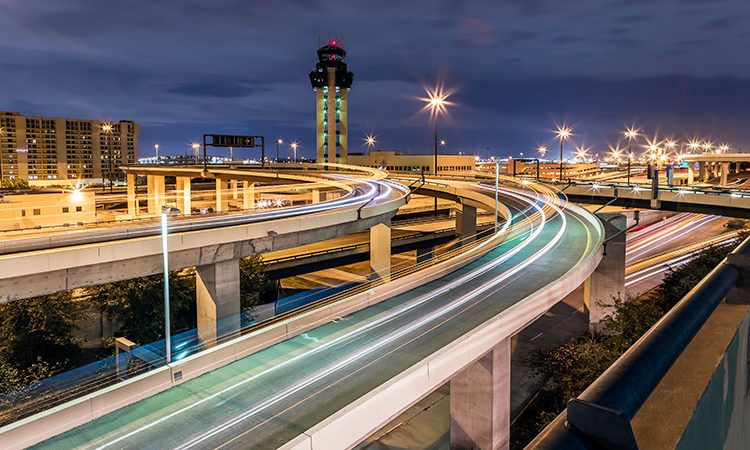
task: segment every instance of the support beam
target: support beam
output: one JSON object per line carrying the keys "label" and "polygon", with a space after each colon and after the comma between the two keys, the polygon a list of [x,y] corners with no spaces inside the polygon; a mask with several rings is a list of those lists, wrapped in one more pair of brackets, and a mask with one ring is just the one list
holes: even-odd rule
{"label": "support beam", "polygon": [[374,279],[386,277],[390,276],[391,250],[391,232],[390,219],[386,222],[378,224],[370,228],[370,256],[371,278]]}
{"label": "support beam", "polygon": [[148,210],[148,214],[153,215],[160,214],[162,206],[165,204],[165,183],[163,175],[147,175],[147,186]]}
{"label": "support beam", "polygon": [[196,292],[198,337],[205,346],[212,346],[216,344],[217,338],[240,329],[240,289],[239,258],[196,267]]}
{"label": "support beam", "polygon": [[505,449],[509,448],[510,416],[510,381],[511,353],[510,338],[506,338],[488,353],[462,371],[450,381],[450,449]]}
{"label": "support beam", "polygon": [[705,182],[707,178],[707,171],[706,162],[699,162],[699,181],[701,182]]}
{"label": "support beam", "polygon": [[456,210],[455,224],[456,222],[456,233],[460,238],[464,238],[461,243],[465,244],[474,240],[475,239],[469,237],[475,236],[477,231],[477,216],[476,207],[465,205],[460,205]]}
{"label": "support beam", "polygon": [[313,189],[311,192],[311,202],[314,204],[319,203],[321,198],[320,192],[321,191],[317,189]]}
{"label": "support beam", "polygon": [[255,209],[255,184],[249,181],[245,180],[243,183],[242,195],[243,197],[243,210]]}
{"label": "support beam", "polygon": [[233,200],[237,200],[239,196],[238,193],[238,180],[230,180],[229,182],[231,186],[232,194],[232,198]]}
{"label": "support beam", "polygon": [[626,236],[625,230],[627,226],[627,218],[621,214],[600,214],[605,229],[606,253],[590,278],[590,291],[588,295],[589,325],[592,330],[596,330],[602,319],[614,311],[614,297],[625,293]]}
{"label": "support beam", "polygon": [[336,111],[336,88],[335,84],[336,76],[336,69],[332,67],[327,68],[328,74],[327,120],[327,163],[337,163],[337,134]]}
{"label": "support beam", "polygon": [[216,185],[216,189],[215,198],[216,202],[215,211],[218,212],[222,212],[227,210],[227,201],[226,197],[227,193],[227,181],[217,177],[215,181]]}
{"label": "support beam", "polygon": [[176,177],[176,199],[177,207],[183,215],[191,215],[191,177]]}
{"label": "support beam", "polygon": [[687,169],[687,185],[691,185],[694,184],[695,180],[695,176],[694,171],[692,166],[689,166]]}
{"label": "support beam", "polygon": [[128,213],[132,219],[137,218],[138,212],[138,206],[136,194],[136,187],[137,189],[136,180],[136,175],[132,173],[127,173],[126,177],[127,183],[127,203]]}
{"label": "support beam", "polygon": [[343,164],[347,164],[348,156],[348,88],[342,88],[339,93],[340,97],[339,108],[339,153],[339,163]]}
{"label": "support beam", "polygon": [[721,162],[720,165],[720,184],[721,186],[725,186],[727,185],[730,166],[730,162]]}

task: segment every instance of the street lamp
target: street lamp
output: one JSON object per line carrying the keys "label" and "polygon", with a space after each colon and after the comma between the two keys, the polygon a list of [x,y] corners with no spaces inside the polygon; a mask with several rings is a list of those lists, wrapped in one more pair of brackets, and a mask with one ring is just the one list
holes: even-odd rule
{"label": "street lamp", "polygon": [[632,160],[632,141],[639,137],[639,130],[634,126],[627,127],[624,134],[628,141],[628,155],[627,178],[627,184],[630,185],[631,170]]}
{"label": "street lamp", "polygon": [[[110,122],[106,122],[101,125],[102,130],[105,134],[108,154],[108,173],[107,178],[109,182],[110,192],[112,192],[112,172],[113,168],[112,159],[112,152],[110,140],[110,136],[113,130],[113,126]],[[104,174],[102,177],[103,187],[106,190],[106,185],[104,181]]]}
{"label": "street lamp", "polygon": [[192,142],[191,145],[191,147],[194,153],[195,157],[195,163],[198,164],[199,152],[200,148],[200,144],[197,142]]}
{"label": "street lamp", "polygon": [[276,162],[278,162],[280,157],[279,154],[279,146],[284,143],[283,139],[279,138],[276,141]]}
{"label": "street lamp", "polygon": [[558,126],[555,132],[556,138],[560,140],[560,150],[559,173],[559,179],[562,183],[563,177],[563,144],[565,140],[569,139],[570,136],[572,136],[572,128],[564,124],[562,126]]}
{"label": "street lamp", "polygon": [[298,144],[296,141],[292,141],[292,142],[290,145],[290,147],[293,151],[293,161],[296,162],[297,158],[297,152]]}
{"label": "street lamp", "polygon": [[[441,114],[447,113],[447,107],[453,104],[447,101],[451,93],[444,90],[442,86],[439,85],[433,89],[425,88],[428,97],[420,99],[426,102],[426,104],[422,111],[428,110],[434,121],[434,161],[433,174],[437,176],[438,166],[438,120]],[[437,197],[435,197],[434,204],[434,214],[437,215]]]}
{"label": "street lamp", "polygon": [[364,139],[363,139],[368,148],[368,153],[374,148],[377,142],[374,135],[366,135]]}
{"label": "street lamp", "polygon": [[164,212],[162,214],[161,227],[164,276],[164,309],[165,339],[165,350],[166,362],[168,365],[171,361],[171,341],[170,318],[169,280],[168,255],[168,214]]}
{"label": "street lamp", "polygon": [[587,160],[589,156],[588,152],[590,148],[587,148],[582,145],[580,146],[575,147],[576,149],[575,158],[585,163]]}
{"label": "street lamp", "polygon": [[537,150],[541,157],[544,157],[546,154],[548,150],[547,146],[541,145],[537,148]]}
{"label": "street lamp", "polygon": [[159,144],[157,143],[158,144],[154,144],[156,159],[158,163],[159,157]]}

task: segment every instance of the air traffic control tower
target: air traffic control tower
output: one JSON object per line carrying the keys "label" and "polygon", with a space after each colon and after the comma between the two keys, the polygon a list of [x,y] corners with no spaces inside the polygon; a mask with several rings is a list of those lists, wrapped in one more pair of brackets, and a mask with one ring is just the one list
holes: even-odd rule
{"label": "air traffic control tower", "polygon": [[344,61],[347,52],[334,40],[317,50],[318,60],[314,71],[310,72],[309,76],[315,95],[316,123],[316,154],[317,162],[341,163],[346,164],[348,157],[348,92],[351,88],[354,74],[347,70],[347,65]]}

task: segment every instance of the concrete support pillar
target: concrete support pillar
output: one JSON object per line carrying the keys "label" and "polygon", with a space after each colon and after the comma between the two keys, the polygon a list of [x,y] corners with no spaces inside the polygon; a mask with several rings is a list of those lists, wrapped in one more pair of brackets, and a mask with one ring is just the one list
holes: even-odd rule
{"label": "concrete support pillar", "polygon": [[378,224],[370,228],[370,256],[371,278],[374,279],[386,277],[390,276],[391,250],[391,232],[390,219],[386,222]]}
{"label": "concrete support pillar", "polygon": [[[467,238],[476,235],[477,229],[476,222],[477,224],[477,216],[476,207],[465,205],[460,205],[456,210],[456,215],[455,219],[457,235],[462,238]],[[463,239],[463,244],[475,240],[473,239]]]}
{"label": "concrete support pillar", "polygon": [[127,201],[128,213],[132,218],[136,218],[138,213],[138,205],[136,195],[136,175],[131,173],[127,173],[126,177],[127,183]]}
{"label": "concrete support pillar", "polygon": [[707,178],[706,172],[707,173],[706,163],[704,162],[699,162],[699,181],[701,182],[705,182]]}
{"label": "concrete support pillar", "polygon": [[243,200],[243,210],[255,209],[255,184],[249,181],[245,180],[243,183],[243,188],[242,192]]}
{"label": "concrete support pillar", "polygon": [[510,384],[511,354],[510,338],[506,338],[488,353],[462,371],[450,381],[450,449],[480,449],[485,450],[509,448],[510,416]]}
{"label": "concrete support pillar", "polygon": [[433,246],[429,246],[431,247],[419,248],[416,251],[416,263],[419,264],[427,261],[431,259],[434,255],[435,247]]}
{"label": "concrete support pillar", "polygon": [[191,177],[176,177],[176,199],[177,207],[183,215],[191,215]]}
{"label": "concrete support pillar", "polygon": [[689,166],[687,170],[687,185],[691,185],[694,184],[695,179],[694,181],[695,176],[694,171],[692,166]]}
{"label": "concrete support pillar", "polygon": [[239,196],[238,193],[238,180],[230,180],[229,182],[231,187],[232,193],[232,198],[233,200],[237,200]]}
{"label": "concrete support pillar", "polygon": [[741,172],[741,162],[736,162],[735,165],[735,174],[740,174]]}
{"label": "concrete support pillar", "polygon": [[314,205],[315,204],[320,202],[320,191],[317,189],[313,189],[311,192],[311,201]]}
{"label": "concrete support pillar", "polygon": [[730,167],[730,163],[728,162],[721,162],[720,165],[720,184],[721,186],[725,186],[727,184],[728,180],[728,176]]}
{"label": "concrete support pillar", "polygon": [[196,292],[198,337],[205,346],[212,346],[216,344],[217,338],[240,329],[240,289],[239,258],[196,267]]}
{"label": "concrete support pillar", "polygon": [[217,177],[215,181],[216,185],[216,189],[215,198],[216,202],[215,211],[218,212],[222,212],[227,210],[227,201],[226,197],[227,193],[227,182]]}
{"label": "concrete support pillar", "polygon": [[161,213],[161,208],[165,202],[165,183],[163,175],[147,175],[147,187],[148,191],[147,195],[148,201],[148,213],[152,215],[156,215]]}
{"label": "concrete support pillar", "polygon": [[620,232],[626,229],[627,225],[626,217],[621,214],[599,214],[604,222],[606,246],[606,254],[590,278],[589,292],[584,294],[584,301],[588,300],[589,322],[591,328],[596,329],[603,318],[613,312],[614,302],[614,297],[625,293],[625,266],[626,234]]}

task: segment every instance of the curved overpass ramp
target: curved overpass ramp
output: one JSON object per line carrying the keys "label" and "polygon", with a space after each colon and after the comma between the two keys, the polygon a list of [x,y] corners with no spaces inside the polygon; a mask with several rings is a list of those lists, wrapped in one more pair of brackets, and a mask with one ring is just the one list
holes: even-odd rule
{"label": "curved overpass ramp", "polygon": [[[498,233],[507,233],[504,241],[458,267],[447,269],[439,263],[394,288],[395,294],[362,310],[362,306],[330,311],[320,326],[305,328],[305,332],[242,358],[233,363],[180,384],[171,389],[115,411],[40,444],[40,448],[78,447],[83,448],[271,448],[281,447],[315,449],[347,448],[362,440],[425,395],[446,382],[527,325],[588,278],[600,261],[603,230],[597,219],[578,207],[561,203],[558,197],[540,188],[538,193],[504,189],[501,198],[514,215]],[[476,248],[492,240],[478,240]],[[429,269],[440,272],[430,277]]]}

